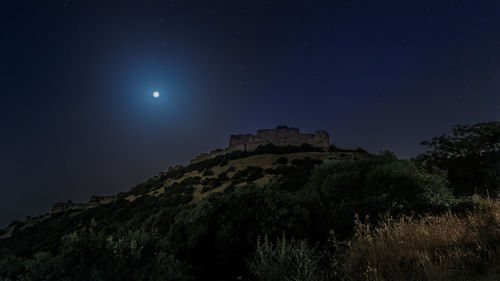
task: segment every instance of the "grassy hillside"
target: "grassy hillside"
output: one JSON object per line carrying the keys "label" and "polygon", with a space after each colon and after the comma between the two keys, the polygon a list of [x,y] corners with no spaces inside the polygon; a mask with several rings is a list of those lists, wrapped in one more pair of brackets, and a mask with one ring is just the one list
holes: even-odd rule
{"label": "grassy hillside", "polygon": [[[482,188],[489,195],[490,182],[498,179],[498,151],[481,149],[480,154],[462,161],[464,144],[459,142],[456,162],[450,160],[450,153],[431,153],[417,160],[402,160],[387,152],[372,156],[362,150],[348,151],[335,149],[325,152],[310,146],[294,147],[264,146],[253,152],[234,152],[184,166],[173,167],[112,198],[93,198],[89,203],[68,209],[64,203],[54,213],[22,222],[13,222],[0,236],[0,276],[2,280],[254,280],[266,281],[298,280],[321,281],[326,280],[381,281],[414,280],[422,281],[439,280],[494,280],[500,271],[497,258],[500,254],[500,220],[498,203],[457,192],[453,187],[464,185],[448,171],[478,169],[489,177]],[[467,135],[461,131],[461,136],[443,140],[446,150],[452,149],[454,142]]]}
{"label": "grassy hillside", "polygon": [[[321,152],[311,146],[281,148],[272,146],[268,146],[260,151],[249,153],[237,152],[185,166],[176,166],[136,186],[129,191],[118,194],[116,201],[93,208],[78,210],[71,210],[54,214],[47,214],[20,222],[16,221],[3,230],[4,239],[0,239],[0,252],[5,256],[12,255],[20,259],[30,257],[39,252],[57,253],[65,235],[86,229],[91,229],[110,235],[125,235],[151,225],[166,234],[176,212],[192,208],[205,198],[215,193],[227,193],[239,188],[250,185],[254,188],[264,188],[272,182],[285,184],[290,183],[290,188],[299,188],[307,182],[312,168],[327,159],[357,159],[368,156],[364,152],[344,151]],[[15,261],[8,266],[15,269],[18,265]]]}

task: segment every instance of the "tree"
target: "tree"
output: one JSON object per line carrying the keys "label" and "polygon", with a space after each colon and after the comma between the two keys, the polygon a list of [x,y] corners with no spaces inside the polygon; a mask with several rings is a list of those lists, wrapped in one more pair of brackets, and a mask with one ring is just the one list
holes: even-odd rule
{"label": "tree", "polygon": [[470,195],[477,192],[484,194],[487,192],[492,193],[500,186],[500,122],[487,122],[467,126],[457,125],[453,127],[451,136],[445,134],[433,138],[429,141],[425,141],[420,144],[428,146],[431,149],[420,156],[416,159],[421,162],[429,169],[438,168],[447,171],[448,177],[452,187],[458,195]]}
{"label": "tree", "polygon": [[168,244],[176,247],[176,255],[193,265],[196,279],[211,280],[234,280],[239,276],[244,276],[248,274],[245,260],[251,258],[254,251],[254,244],[259,236],[266,234],[273,238],[278,237],[285,231],[291,236],[301,238],[305,237],[305,231],[308,227],[308,212],[296,203],[292,195],[269,186],[264,188],[251,185],[236,188],[233,192],[225,193],[214,193],[204,199],[192,208],[185,210],[177,215],[175,221],[170,231]]}
{"label": "tree", "polygon": [[363,217],[367,215],[374,220],[385,214],[395,215],[408,214],[414,212],[419,214],[443,212],[455,204],[455,200],[447,186],[447,181],[444,173],[428,173],[415,162],[408,160],[399,160],[391,153],[387,152],[381,155],[364,158],[360,160],[328,160],[313,169],[312,177],[306,188],[301,191],[304,198],[309,197],[310,206],[306,209],[311,211],[313,228],[309,237],[314,241],[323,241],[331,226],[341,238],[347,238],[353,233],[353,220],[356,213]]}

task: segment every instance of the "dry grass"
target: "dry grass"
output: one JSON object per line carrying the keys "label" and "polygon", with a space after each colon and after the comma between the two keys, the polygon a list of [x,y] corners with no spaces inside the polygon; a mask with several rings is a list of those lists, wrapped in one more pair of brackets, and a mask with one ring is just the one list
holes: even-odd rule
{"label": "dry grass", "polygon": [[349,279],[370,281],[409,280],[499,280],[498,275],[500,267],[498,258],[500,242],[500,204],[490,201],[484,201],[479,210],[464,217],[460,217],[451,213],[447,213],[441,216],[431,216],[418,219],[411,217],[403,217],[397,220],[389,219],[378,227],[373,228],[356,218],[356,232],[346,259],[346,271]]}

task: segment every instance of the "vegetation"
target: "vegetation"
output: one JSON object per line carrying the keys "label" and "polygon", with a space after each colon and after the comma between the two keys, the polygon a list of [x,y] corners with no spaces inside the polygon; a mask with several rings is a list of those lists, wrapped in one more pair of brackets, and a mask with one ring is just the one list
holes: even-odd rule
{"label": "vegetation", "polygon": [[500,270],[498,266],[500,250],[500,205],[492,201],[482,200],[479,208],[468,215],[461,216],[448,212],[441,215],[416,218],[412,216],[402,216],[396,219],[388,217],[375,227],[368,223],[364,223],[357,217],[355,221],[355,234],[346,242],[340,242],[333,237],[322,249],[308,244],[306,240],[293,240],[287,241],[284,237],[273,244],[266,238],[262,241],[258,239],[254,257],[249,264],[251,270],[256,280],[315,280],[388,281],[413,280],[437,281],[458,280],[499,280]]}
{"label": "vegetation", "polygon": [[419,156],[418,160],[422,162],[429,168],[437,167],[446,171],[452,188],[457,194],[464,195],[471,195],[475,193],[488,194],[496,194],[496,190],[500,185],[500,122],[490,122],[486,123],[481,123],[469,126],[453,126],[452,135],[443,135],[421,143],[431,148],[429,151]]}
{"label": "vegetation", "polygon": [[318,281],[322,280],[321,276],[322,274],[320,265],[318,263],[319,257],[314,247],[310,247],[305,240],[296,241],[294,240],[288,241],[283,235],[283,238],[278,238],[276,244],[269,242],[266,235],[263,240],[258,239],[257,241],[255,257],[250,264],[250,269],[258,280],[276,281],[289,280]]}
{"label": "vegetation", "polygon": [[[53,215],[31,227],[21,229],[22,223],[10,224],[14,231],[11,238],[0,240],[0,280],[277,280],[365,280],[381,281],[404,280],[472,280],[476,278],[495,278],[499,272],[500,240],[500,206],[493,200],[467,196],[475,190],[494,196],[498,178],[498,122],[471,126],[455,127],[453,137],[443,135],[426,144],[432,149],[414,160],[401,160],[389,152],[371,155],[362,150],[349,151],[331,147],[337,159],[314,158],[310,155],[321,155],[312,147],[261,147],[255,152],[235,152],[188,165],[174,167],[119,196],[115,202],[79,213]],[[228,162],[259,154],[284,155],[279,157],[273,156],[266,166],[252,165],[240,166]],[[256,186],[255,181],[264,178],[272,178],[266,186]],[[303,152],[314,152],[305,157]],[[151,194],[161,189],[162,193]]]}
{"label": "vegetation", "polygon": [[444,214],[440,216],[430,216],[417,219],[412,216],[403,216],[396,220],[389,218],[374,229],[368,224],[364,224],[358,218],[356,222],[356,231],[346,258],[346,271],[351,280],[427,280],[431,281],[448,280],[470,280],[481,275],[495,275],[499,273],[497,268],[500,251],[500,205],[486,200],[477,211],[465,216],[458,216],[450,212]]}
{"label": "vegetation", "polygon": [[238,171],[233,175],[231,179],[233,184],[235,185],[244,182],[250,182],[250,183],[258,179],[263,177],[263,169],[260,167],[248,166],[246,169]]}

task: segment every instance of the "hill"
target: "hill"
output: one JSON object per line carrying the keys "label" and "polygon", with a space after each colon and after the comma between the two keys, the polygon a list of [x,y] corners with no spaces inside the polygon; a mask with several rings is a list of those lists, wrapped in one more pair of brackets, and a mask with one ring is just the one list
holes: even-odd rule
{"label": "hill", "polygon": [[192,208],[202,200],[214,193],[228,193],[235,189],[250,185],[254,188],[263,188],[272,182],[287,185],[289,190],[299,189],[308,181],[313,167],[328,159],[357,159],[368,156],[362,149],[357,151],[333,149],[327,152],[309,145],[280,147],[272,145],[261,146],[252,152],[236,151],[187,165],[172,167],[125,192],[113,196],[99,197],[94,195],[88,203],[74,203],[70,201],[54,204],[51,213],[27,218],[23,221],[15,221],[0,231],[0,249],[11,252],[18,256],[27,257],[41,251],[56,252],[61,244],[61,237],[79,230],[89,228],[111,234],[127,233],[141,228],[144,222],[156,217],[160,219],[163,208]]}
{"label": "hill", "polygon": [[[489,198],[494,183],[499,181],[498,122],[457,128],[454,136],[433,138],[430,151],[415,159],[399,159],[389,151],[374,155],[361,150],[342,150],[331,146],[328,151],[308,144],[297,146],[260,145],[253,150],[216,152],[186,166],[172,167],[125,192],[106,197],[92,197],[88,203],[56,203],[50,213],[11,224],[0,233],[0,280],[257,280],[261,281],[296,280],[322,281],[331,280],[426,280],[482,280],[496,280],[500,271],[497,258],[500,251],[500,205]],[[472,190],[482,190],[487,199],[482,199]],[[469,188],[464,190],[464,179],[468,180]]]}

